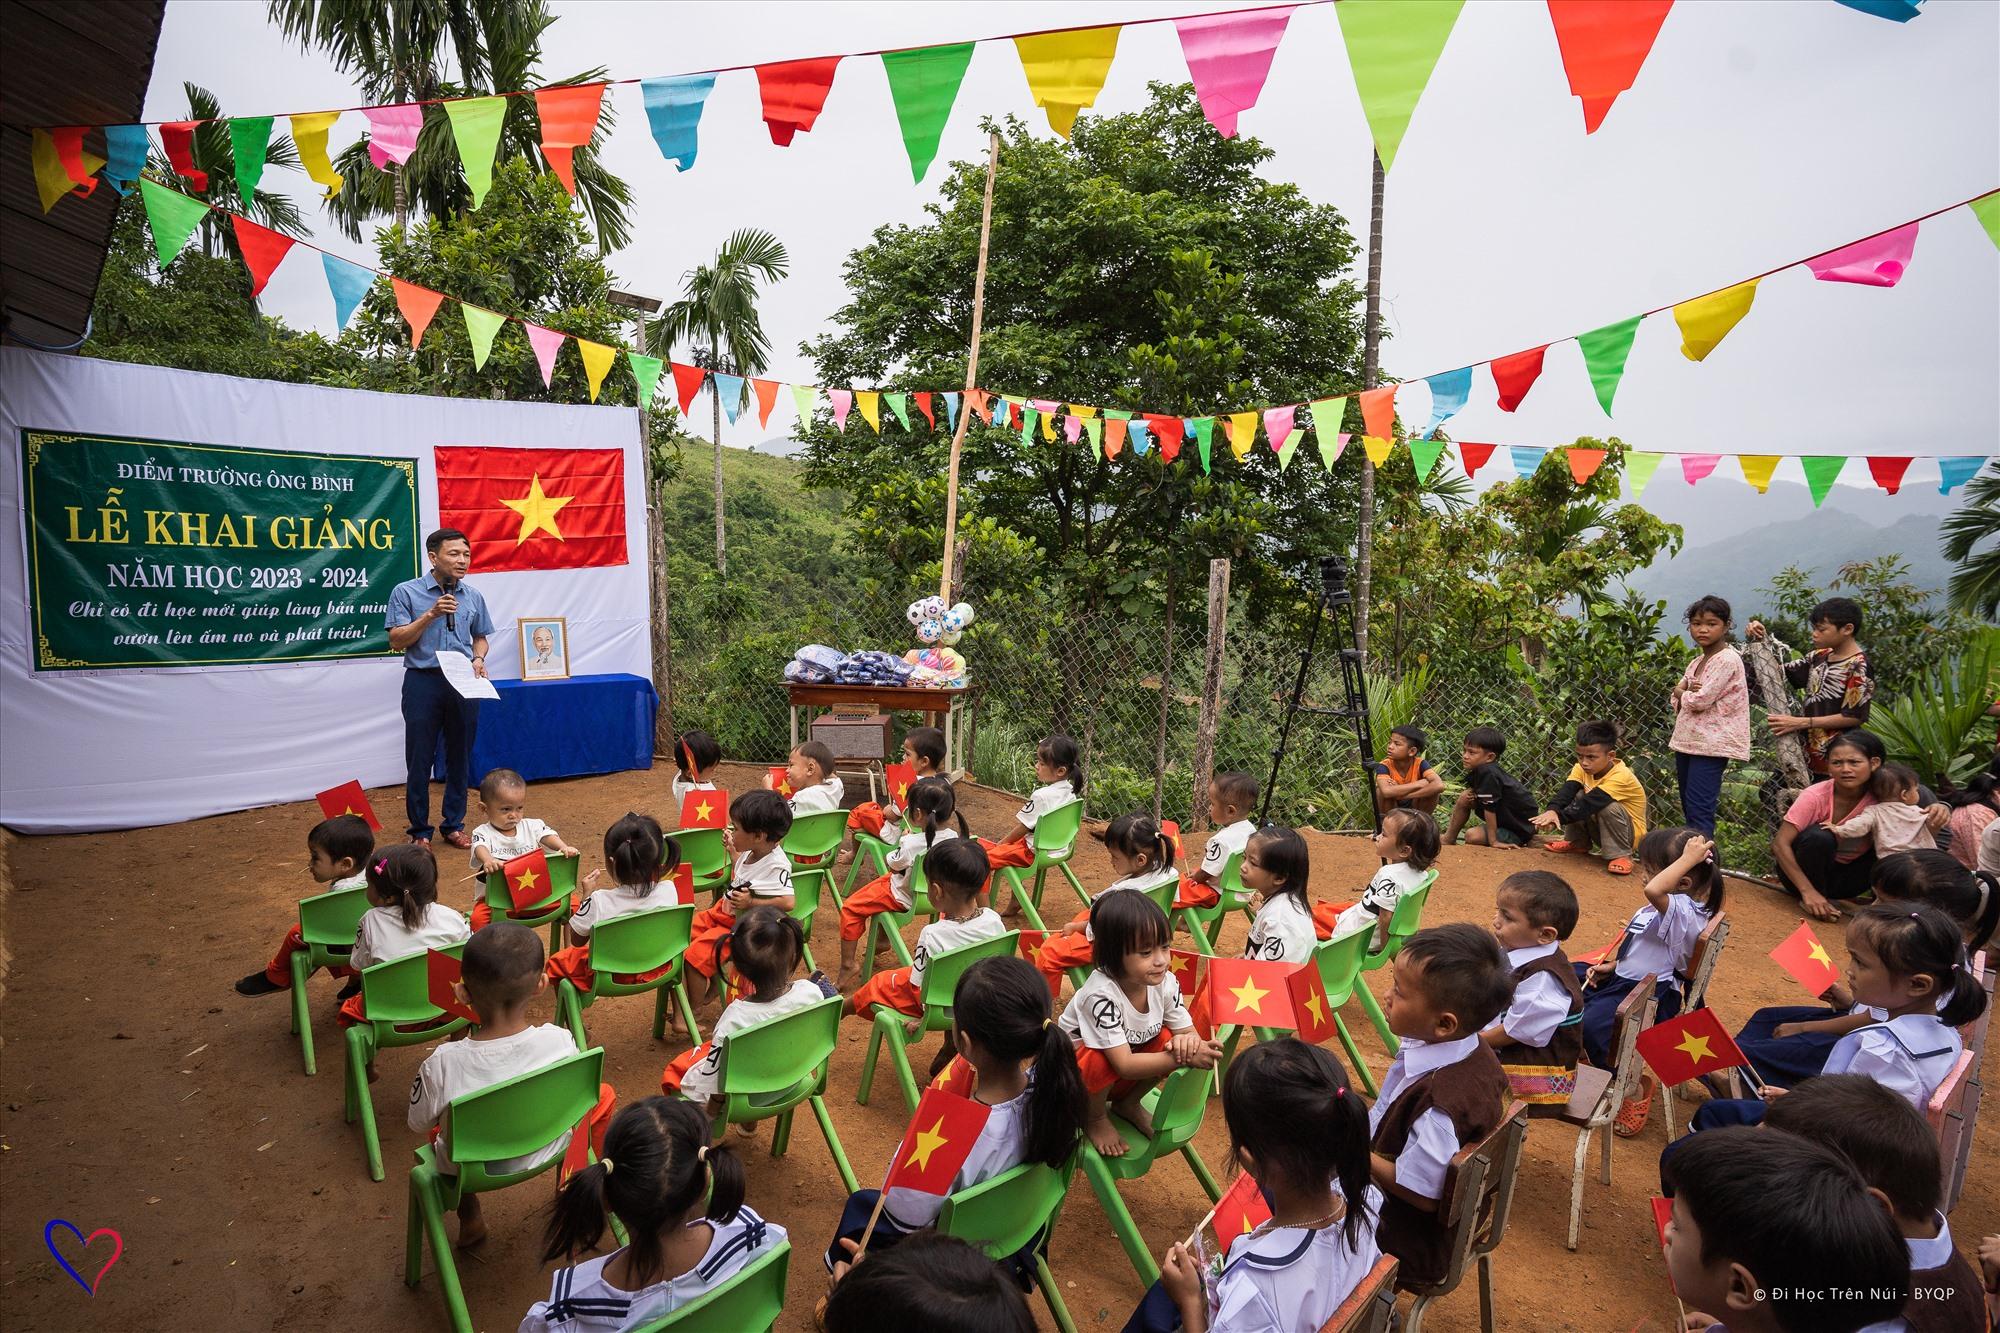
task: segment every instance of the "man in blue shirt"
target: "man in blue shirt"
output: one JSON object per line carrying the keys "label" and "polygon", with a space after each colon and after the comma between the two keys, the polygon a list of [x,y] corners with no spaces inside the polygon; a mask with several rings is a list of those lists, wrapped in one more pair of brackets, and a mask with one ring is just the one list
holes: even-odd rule
{"label": "man in blue shirt", "polygon": [[446,745],[446,780],[441,812],[441,836],[452,847],[468,849],[471,842],[464,830],[470,755],[476,730],[478,701],[461,697],[445,678],[436,658],[440,650],[455,650],[470,657],[476,675],[484,678],[488,639],[493,627],[483,595],[463,582],[472,560],[470,544],[463,531],[447,528],[430,533],[425,545],[432,567],[429,575],[400,583],[390,593],[386,618],[391,648],[404,653],[406,670],[400,702],[406,730],[406,802],[411,840],[429,846],[433,830],[429,816],[429,784],[440,733]]}

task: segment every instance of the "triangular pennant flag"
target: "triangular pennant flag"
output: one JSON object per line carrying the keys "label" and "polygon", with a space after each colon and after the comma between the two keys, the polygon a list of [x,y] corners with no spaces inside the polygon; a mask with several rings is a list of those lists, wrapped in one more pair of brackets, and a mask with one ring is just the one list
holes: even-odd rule
{"label": "triangular pennant flag", "polygon": [[1262,415],[1267,438],[1273,451],[1280,451],[1296,422],[1296,406],[1266,408]]}
{"label": "triangular pennant flag", "polygon": [[[1042,437],[1046,442],[1053,443],[1055,438],[1055,427],[1056,413],[1053,405],[1046,407],[1036,407],[1040,417],[1039,424]],[[1144,453],[1143,446],[1140,451]]]}
{"label": "triangular pennant flag", "polygon": [[254,300],[261,293],[269,278],[294,244],[294,238],[232,214],[231,220],[242,258],[252,277],[251,295]]}
{"label": "triangular pennant flag", "polygon": [[1683,336],[1683,353],[1690,360],[1701,361],[1717,346],[1749,311],[1754,300],[1758,278],[1673,306],[1673,314]]}
{"label": "triangular pennant flag", "polygon": [[1633,450],[1628,452],[1626,459],[1627,478],[1633,499],[1638,499],[1643,493],[1662,460],[1663,455],[1659,453]]}
{"label": "triangular pennant flag", "polygon": [[1533,476],[1537,471],[1549,452],[1548,448],[1524,446],[1510,446],[1510,459],[1518,477],[1525,479]]}
{"label": "triangular pennant flag", "polygon": [[826,100],[840,60],[840,56],[826,56],[755,66],[762,103],[762,117],[766,123],[773,143],[781,147],[790,145],[797,132],[811,130]]}
{"label": "triangular pennant flag", "polygon": [[1871,16],[1897,22],[1906,22],[1918,15],[1924,0],[1836,0],[1843,6]]}
{"label": "triangular pennant flag", "polygon": [[199,121],[162,123],[159,127],[161,139],[173,171],[187,180],[195,191],[206,191],[208,184],[207,173],[195,167],[192,154],[193,133]]}
{"label": "triangular pennant flag", "polygon": [[1226,423],[1231,451],[1240,462],[1247,458],[1254,443],[1258,427],[1258,415],[1254,410],[1230,414]]}
{"label": "triangular pennant flag", "polygon": [[107,126],[104,130],[107,147],[107,161],[103,170],[106,178],[122,194],[128,193],[131,185],[143,171],[150,148],[145,125],[134,124]]}
{"label": "triangular pennant flag", "polygon": [[1127,430],[1136,455],[1143,456],[1149,452],[1151,445],[1150,427],[1145,420],[1135,418],[1127,421]]}
{"label": "triangular pennant flag", "polygon": [[1573,479],[1578,486],[1586,485],[1599,469],[1607,456],[1607,450],[1599,449],[1570,447],[1565,450],[1566,460]]}
{"label": "triangular pennant flag", "polygon": [[1598,129],[1618,95],[1632,87],[1674,0],[1549,0],[1548,7],[1571,91],[1582,102],[1586,134]]}
{"label": "triangular pennant flag", "polygon": [[240,200],[247,208],[253,199],[265,165],[273,117],[236,117],[227,122],[235,176]]}
{"label": "triangular pennant flag", "polygon": [[1342,397],[1311,401],[1309,407],[1323,462],[1330,469],[1342,449],[1341,428],[1348,398]]}
{"label": "triangular pennant flag", "polygon": [[1373,467],[1380,468],[1385,464],[1392,451],[1393,444],[1390,439],[1367,434],[1363,439],[1365,453]]}
{"label": "triangular pennant flag", "polygon": [[1281,473],[1287,469],[1294,456],[1299,445],[1305,436],[1305,428],[1294,424],[1283,444],[1277,450],[1279,466]]}
{"label": "triangular pennant flag", "polygon": [[1084,418],[1084,428],[1090,440],[1090,446],[1094,452],[1105,452],[1103,448],[1103,421],[1096,418]]}
{"label": "triangular pennant flag", "polygon": [[1336,10],[1361,103],[1385,171],[1390,167],[1417,104],[1462,7],[1462,0],[1343,0]]}
{"label": "triangular pennant flag", "polygon": [[695,163],[698,147],[698,126],[706,99],[715,84],[716,74],[704,73],[642,80],[642,94],[651,132],[663,157],[674,162],[680,172],[689,169]]}
{"label": "triangular pennant flag", "polygon": [[[1355,397],[1364,420],[1364,435],[1387,441],[1393,437],[1394,399],[1399,385],[1392,384],[1361,392]],[[1434,3],[1436,0],[1413,0],[1415,4]]]}
{"label": "triangular pennant flag", "polygon": [[[934,395],[929,392],[918,392],[906,397],[913,399],[918,410],[925,418],[930,430],[935,431],[936,425],[934,402]],[[908,429],[910,424],[906,414],[898,411]]]}
{"label": "triangular pennant flag", "polygon": [[1691,486],[1710,475],[1722,459],[1720,454],[1684,454],[1679,457],[1685,481]]}
{"label": "triangular pennant flag", "polygon": [[412,347],[420,346],[422,337],[444,298],[441,293],[392,277],[392,290],[400,312],[410,326]]}
{"label": "triangular pennant flag", "polygon": [[1612,403],[1642,316],[1634,317],[1578,335],[1578,341],[1598,400],[1603,411],[1609,416],[1612,411]]}
{"label": "triangular pennant flag", "polygon": [[1908,466],[1913,460],[1909,457],[1890,457],[1870,456],[1867,461],[1871,477],[1880,488],[1890,495],[1897,494]]}
{"label": "triangular pennant flag", "polygon": [[1199,461],[1205,475],[1212,471],[1212,440],[1215,418],[1211,417],[1190,418],[1189,427],[1196,441]]}
{"label": "triangular pennant flag", "polygon": [[1022,413],[1019,424],[1021,442],[1025,445],[1030,443],[1036,426],[1041,414],[1037,409],[1030,405],[1020,409]]}
{"label": "triangular pennant flag", "polygon": [[1406,443],[1417,480],[1421,483],[1427,480],[1445,446],[1445,442],[1430,438],[1411,437]]}
{"label": "triangular pennant flag", "polygon": [[1821,505],[1847,462],[1846,456],[1801,456],[1800,461],[1816,509]]}
{"label": "triangular pennant flag", "polygon": [[[526,333],[546,387],[551,387],[555,363],[567,335],[561,332],[531,323],[526,323]],[[659,362],[655,361],[654,378],[657,379]],[[648,394],[651,388],[642,381],[642,386]]]}
{"label": "triangular pennant flag", "polygon": [[596,402],[602,384],[616,357],[616,348],[578,338],[577,343],[587,378],[590,400]]}
{"label": "triangular pennant flag", "polygon": [[492,342],[500,327],[506,322],[504,316],[460,301],[460,306],[468,332],[476,370],[482,369],[490,353]]}
{"label": "triangular pennant flag", "polygon": [[496,96],[445,101],[444,108],[449,118],[455,143],[460,154],[474,209],[480,208],[491,185],[492,169],[500,135],[508,107],[508,98]]}
{"label": "triangular pennant flag", "polygon": [[1093,405],[1077,404],[1069,404],[1069,410],[1074,414],[1087,419],[1098,414],[1099,408]]}
{"label": "triangular pennant flag", "polygon": [[1900,281],[1910,262],[1919,231],[1919,223],[1915,221],[1805,261],[1818,280],[1882,287],[1893,287]]}
{"label": "triangular pennant flag", "polygon": [[719,372],[712,372],[710,384],[711,391],[718,397],[726,418],[730,424],[734,424],[741,410],[744,396],[745,380],[740,376]]}
{"label": "triangular pennant flag", "polygon": [[680,412],[684,417],[689,413],[694,396],[700,391],[707,377],[707,371],[701,367],[669,361],[669,366],[674,382]]}
{"label": "triangular pennant flag", "polygon": [[876,391],[855,391],[854,398],[864,419],[879,436],[880,430],[880,393]]}
{"label": "triangular pennant flag", "polygon": [[1084,424],[1084,419],[1073,415],[1067,415],[1064,420],[1064,432],[1067,442],[1073,445],[1077,444],[1081,436]]}
{"label": "triangular pennant flag", "polygon": [[206,203],[141,178],[140,189],[159,264],[164,269],[181,251],[210,208]]}
{"label": "triangular pennant flag", "polygon": [[1970,202],[1968,206],[1982,226],[1996,247],[2000,247],[2000,191],[1995,191]]}
{"label": "triangular pennant flag", "polygon": [[1428,377],[1426,382],[1432,394],[1431,415],[1421,434],[1426,438],[1433,437],[1444,421],[1464,408],[1468,399],[1472,380],[1472,367],[1468,366],[1459,369]]}
{"label": "triangular pennant flag", "polygon": [[536,109],[541,125],[541,147],[544,158],[570,194],[576,193],[573,165],[573,150],[589,144],[598,122],[605,85],[601,83],[542,88],[535,92]]}
{"label": "triangular pennant flag", "polygon": [[95,189],[96,181],[92,178],[95,170],[103,165],[103,159],[95,159],[95,166],[86,166],[82,143],[86,126],[60,127],[43,133],[55,151],[58,164],[70,184],[78,189],[80,195],[87,196]]}
{"label": "triangular pennant flag", "polygon": [[976,44],[968,42],[888,52],[881,55],[915,182],[921,182],[934,159],[948,118]]}
{"label": "triangular pennant flag", "polygon": [[1049,32],[1013,38],[1035,105],[1043,108],[1056,135],[1068,139],[1079,110],[1092,105],[1106,80],[1122,28],[1115,26]]}
{"label": "triangular pennant flag", "polygon": [[424,121],[424,107],[419,104],[399,104],[364,108],[363,113],[370,125],[368,149],[372,161],[378,169],[385,169],[389,162],[406,163],[414,150]]}
{"label": "triangular pennant flag", "polygon": [[290,129],[300,163],[310,178],[323,188],[325,197],[329,199],[339,194],[345,179],[332,165],[328,146],[329,132],[341,113],[337,111],[318,112],[294,114],[289,117]]}
{"label": "triangular pennant flag", "polygon": [[1987,460],[1983,457],[1940,457],[1938,461],[1940,476],[1940,494],[1946,495],[1975,476]]}
{"label": "triangular pennant flag", "polygon": [[1498,393],[1498,405],[1501,410],[1511,412],[1516,410],[1542,372],[1546,349],[1545,345],[1495,359],[1489,365]]}
{"label": "triangular pennant flag", "polygon": [[837,430],[844,433],[845,424],[853,404],[854,396],[853,391],[842,389],[828,389],[827,392],[832,405]]}
{"label": "triangular pennant flag", "polygon": [[[664,364],[661,359],[641,354],[627,349],[627,358],[636,383],[638,398],[642,410],[649,410]],[[535,326],[529,325],[531,331]]]}
{"label": "triangular pennant flag", "polygon": [[382,826],[359,780],[351,780],[343,784],[315,794],[324,818],[331,819],[349,815],[363,819],[371,829],[379,831]]}
{"label": "triangular pennant flag", "polygon": [[1780,456],[1770,455],[1738,455],[1738,461],[1745,480],[1761,494],[1766,492],[1774,474]]}
{"label": "triangular pennant flag", "polygon": [[978,389],[969,389],[967,392],[972,412],[986,424],[990,426],[992,422],[993,411],[991,405],[991,395],[986,391]]}
{"label": "triangular pennant flag", "polygon": [[752,377],[750,383],[758,406],[759,428],[768,428],[770,415],[775,406],[777,392],[780,382]]}
{"label": "triangular pennant flag", "polygon": [[1105,457],[1114,459],[1124,446],[1129,424],[1124,419],[1112,418],[1107,421],[1103,450]]}
{"label": "triangular pennant flag", "polygon": [[1458,441],[1458,445],[1461,461],[1469,479],[1475,476],[1478,471],[1489,461],[1497,446],[1493,444]]}
{"label": "triangular pennant flag", "polygon": [[1203,15],[1174,20],[1197,96],[1207,119],[1224,139],[1236,137],[1240,112],[1255,107],[1294,6],[1282,6],[1265,9]]}
{"label": "triangular pennant flag", "polygon": [[85,173],[85,179],[79,183],[75,173],[84,172],[81,144],[82,127],[72,127],[51,132],[41,129],[33,129],[31,140],[31,162],[42,212],[47,213],[59,202],[73,192],[85,197],[94,190],[96,182]]}
{"label": "triangular pennant flag", "polygon": [[1176,460],[1181,449],[1184,437],[1185,423],[1181,418],[1166,416],[1148,416],[1148,421],[1157,439],[1160,456],[1163,462],[1170,463]]}
{"label": "triangular pennant flag", "polygon": [[948,391],[942,394],[945,402],[947,421],[947,429],[955,432],[961,403],[961,393]]}
{"label": "triangular pennant flag", "polygon": [[323,270],[335,305],[337,329],[344,330],[356,309],[379,276],[371,270],[322,251]]}
{"label": "triangular pennant flag", "polygon": [[815,409],[816,386],[793,384],[790,388],[794,403],[798,426],[801,431],[811,428]]}

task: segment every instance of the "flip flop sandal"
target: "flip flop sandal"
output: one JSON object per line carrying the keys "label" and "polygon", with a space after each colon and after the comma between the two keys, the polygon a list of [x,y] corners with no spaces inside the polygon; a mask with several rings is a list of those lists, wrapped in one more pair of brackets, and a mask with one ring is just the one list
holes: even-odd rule
{"label": "flip flop sandal", "polygon": [[1634,865],[1630,858],[1621,857],[1610,860],[1606,867],[1608,873],[1617,876],[1628,876],[1633,873]]}

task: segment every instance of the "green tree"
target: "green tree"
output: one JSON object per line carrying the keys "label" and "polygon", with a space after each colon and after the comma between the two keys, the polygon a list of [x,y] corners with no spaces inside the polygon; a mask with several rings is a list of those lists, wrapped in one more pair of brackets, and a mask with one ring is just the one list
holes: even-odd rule
{"label": "green tree", "polygon": [[1974,478],[1967,487],[1963,505],[1945,519],[1941,529],[1941,552],[1957,566],[1947,586],[1950,603],[1957,610],[1990,622],[2000,617],[2000,471],[1989,469]]}
{"label": "green tree", "polygon": [[1860,638],[1868,654],[1870,670],[1881,692],[1899,693],[1928,666],[1961,649],[1974,626],[1964,617],[1938,605],[1936,591],[1919,587],[1911,580],[1909,564],[1898,556],[1886,555],[1870,560],[1844,563],[1823,586],[1806,571],[1792,565],[1780,570],[1760,592],[1769,599],[1769,609],[1759,616],[1779,639],[1801,655],[1810,648],[1809,614],[1812,606],[1836,594],[1850,599],[1860,607],[1862,618]]}
{"label": "green tree", "polygon": [[[765,370],[770,350],[757,307],[758,282],[776,282],[787,276],[789,261],[785,247],[770,232],[747,227],[728,236],[712,261],[683,274],[683,296],[665,308],[652,326],[649,345],[667,349],[678,343],[695,344],[694,360],[710,369],[747,377]],[[713,493],[716,574],[726,575],[725,520],[720,436],[722,412],[721,391],[711,384],[712,423],[714,448]]]}

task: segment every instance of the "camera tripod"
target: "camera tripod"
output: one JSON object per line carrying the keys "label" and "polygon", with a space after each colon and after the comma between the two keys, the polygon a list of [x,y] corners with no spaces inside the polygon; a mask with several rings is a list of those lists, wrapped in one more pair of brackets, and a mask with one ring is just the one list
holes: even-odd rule
{"label": "camera tripod", "polygon": [[[1374,753],[1366,681],[1351,596],[1346,584],[1348,564],[1339,556],[1323,556],[1319,560],[1320,589],[1294,685],[1281,726],[1258,823],[1266,823],[1294,721],[1299,713],[1346,719],[1356,743],[1364,791],[1373,826],[1378,833],[1382,824],[1370,768]],[[1313,706],[1303,703],[1304,689],[1323,622],[1332,618],[1334,635],[1345,640],[1338,650],[1344,701],[1340,707]]]}

